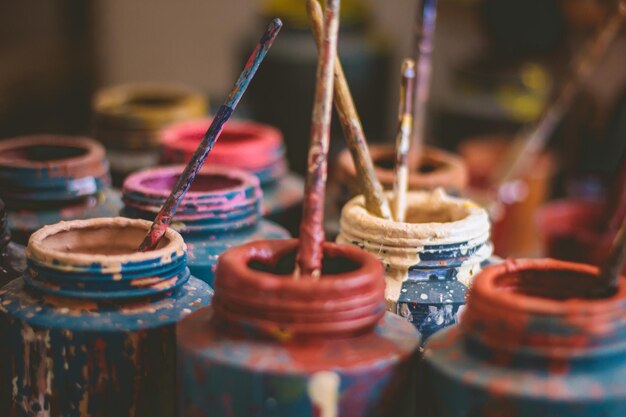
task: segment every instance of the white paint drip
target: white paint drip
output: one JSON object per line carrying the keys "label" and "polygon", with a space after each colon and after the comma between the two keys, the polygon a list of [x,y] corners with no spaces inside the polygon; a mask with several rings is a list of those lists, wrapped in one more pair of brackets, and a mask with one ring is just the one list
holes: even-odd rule
{"label": "white paint drip", "polygon": [[319,417],[338,417],[338,411],[340,379],[338,374],[328,371],[323,371],[313,374],[308,383],[308,393],[312,403],[319,411]]}

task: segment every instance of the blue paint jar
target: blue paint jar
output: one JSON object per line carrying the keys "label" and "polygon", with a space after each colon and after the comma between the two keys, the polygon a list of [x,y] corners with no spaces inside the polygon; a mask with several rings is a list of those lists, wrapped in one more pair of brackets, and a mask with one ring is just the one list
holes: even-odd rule
{"label": "blue paint jar", "polygon": [[487,212],[468,200],[448,196],[441,189],[433,191],[411,192],[407,194],[406,222],[398,222],[377,217],[366,211],[363,196],[355,197],[343,207],[337,243],[354,244],[377,256],[385,267],[387,309],[411,321],[425,339],[438,330],[457,322],[465,302],[466,293],[475,274],[492,261],[491,257],[493,250],[490,240],[490,226]]}
{"label": "blue paint jar", "polygon": [[47,135],[21,137],[0,141],[0,196],[4,201],[8,211],[9,225],[14,241],[25,245],[32,233],[46,225],[58,223],[59,221],[114,216],[118,214],[122,204],[118,193],[111,190],[108,164],[103,147],[93,140],[87,138]]}
{"label": "blue paint jar", "polygon": [[102,218],[58,223],[43,228],[32,235],[27,248],[28,267],[22,277],[11,282],[0,290],[0,392],[0,416],[101,417],[174,417],[176,398],[175,368],[176,360],[175,331],[178,321],[191,312],[209,304],[213,291],[204,282],[192,277],[186,263],[186,251],[182,236],[169,228],[157,250],[140,253],[135,251],[150,226],[150,222],[120,218]]}
{"label": "blue paint jar", "polygon": [[[215,269],[219,255],[228,248],[252,241],[266,239],[282,239],[290,237],[288,232],[280,226],[262,218],[260,212],[262,194],[258,178],[246,172],[220,166],[206,166],[197,175],[190,189],[183,199],[175,214],[171,227],[183,235],[188,248],[188,264],[194,276],[213,286]],[[154,219],[183,170],[184,166],[172,166],[143,170],[129,176],[123,186],[123,200],[125,204],[122,215],[133,218]]]}
{"label": "blue paint jar", "polygon": [[598,270],[593,266],[546,259],[505,261],[505,263],[484,269],[476,278],[461,323],[444,330],[433,336],[426,345],[423,366],[425,384],[420,388],[426,417],[449,417],[500,416],[531,417],[545,416],[566,417],[623,417],[626,413],[626,322],[623,315],[626,310],[626,281],[622,278],[619,290],[612,297],[592,298],[590,292],[599,285]]}
{"label": "blue paint jar", "polygon": [[4,202],[0,199],[0,288],[9,282],[18,277],[25,268],[25,263],[24,247],[11,242],[11,238],[6,215]]}
{"label": "blue paint jar", "polygon": [[293,279],[294,258],[299,241],[292,239],[254,242],[227,250],[219,259],[216,279],[216,293],[213,305],[189,316],[180,323],[177,336],[181,393],[179,417],[347,417],[415,416],[416,364],[419,348],[419,335],[415,328],[397,316],[385,311],[383,270],[376,258],[353,246],[324,243],[324,261],[321,278],[317,279],[307,276]]}

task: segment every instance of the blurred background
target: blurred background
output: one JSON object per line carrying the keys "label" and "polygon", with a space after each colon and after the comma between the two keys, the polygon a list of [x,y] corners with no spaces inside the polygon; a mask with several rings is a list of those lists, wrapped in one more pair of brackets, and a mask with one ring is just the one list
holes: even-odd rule
{"label": "blurred background", "polygon": [[[92,130],[92,97],[99,88],[132,82],[170,82],[187,85],[204,93],[213,107],[220,103],[270,17],[282,17],[287,24],[235,115],[271,124],[283,131],[291,170],[303,174],[307,150],[316,58],[316,49],[308,29],[302,0],[233,0],[229,1],[105,0],[84,1],[68,0],[4,0],[0,22],[0,138],[40,132],[51,133],[90,134]],[[571,59],[616,9],[611,0],[440,0],[435,41],[432,91],[428,122],[428,143],[453,151],[466,139],[486,134],[511,134],[534,119],[566,75]],[[549,144],[559,168],[550,180],[550,196],[575,195],[601,196],[626,150],[626,33],[622,30]],[[416,0],[343,0],[340,53],[369,141],[393,143],[396,121],[400,62],[412,52]],[[340,128],[333,127],[333,156],[344,147]]]}

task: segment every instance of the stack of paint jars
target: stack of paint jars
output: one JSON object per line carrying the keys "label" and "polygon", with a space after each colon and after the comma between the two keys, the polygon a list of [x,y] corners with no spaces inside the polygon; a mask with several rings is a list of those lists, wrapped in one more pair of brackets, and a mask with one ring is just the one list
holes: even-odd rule
{"label": "stack of paint jars", "polygon": [[109,167],[103,146],[91,139],[61,136],[40,136],[18,137],[0,142],[0,197],[4,200],[8,214],[9,225],[14,241],[25,244],[32,233],[45,225],[53,224],[59,221],[117,215],[122,206],[119,194],[110,189]]}
{"label": "stack of paint jars", "polygon": [[[270,221],[261,218],[260,209],[262,194],[258,179],[251,174],[239,170],[213,165],[204,167],[199,173],[176,211],[171,227],[182,235],[188,248],[188,263],[192,274],[212,286],[218,256],[227,249],[251,241],[266,239],[281,239],[289,237],[289,233],[281,227]],[[184,168],[183,165],[143,170],[129,176],[124,183],[123,198],[125,205],[122,214],[127,217],[153,220],[170,193],[173,187]]]}
{"label": "stack of paint jars", "polygon": [[[304,184],[300,177],[289,172],[282,135],[279,130],[267,125],[246,121],[230,121],[224,128],[217,143],[207,159],[207,164],[220,164],[242,169],[255,175],[259,178],[263,193],[262,214],[267,218],[285,227],[293,234],[297,233],[301,211]],[[187,163],[212,121],[208,120],[193,121],[172,125],[162,131],[162,163]]]}
{"label": "stack of paint jars", "polygon": [[204,116],[207,111],[206,99],[201,93],[188,88],[174,85],[150,84],[129,84],[101,90],[96,95],[93,102],[95,137],[105,145],[111,164],[111,169],[115,185],[120,185],[128,174],[136,170],[157,165],[159,157],[159,130],[171,123]]}
{"label": "stack of paint jars", "polygon": [[177,323],[186,315],[210,302],[212,291],[205,283],[192,277],[186,265],[186,251],[182,236],[169,228],[158,248],[147,252],[138,252],[137,248],[150,226],[150,222],[120,218],[103,218],[58,223],[41,229],[32,235],[27,248],[28,267],[22,278],[16,279],[0,290],[0,396],[0,416],[133,416],[172,417],[176,415],[176,355],[175,334]]}

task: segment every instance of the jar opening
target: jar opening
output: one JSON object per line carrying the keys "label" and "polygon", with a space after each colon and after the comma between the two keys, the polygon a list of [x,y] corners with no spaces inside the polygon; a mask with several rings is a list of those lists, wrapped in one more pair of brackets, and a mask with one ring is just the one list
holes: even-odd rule
{"label": "jar opening", "polygon": [[593,291],[598,285],[598,280],[596,276],[587,273],[568,270],[523,270],[506,273],[498,276],[494,281],[495,290],[502,293],[516,294],[535,298],[560,301],[573,300],[592,300],[606,298],[602,296],[594,295],[595,291]]}
{"label": "jar opening", "polygon": [[[275,258],[251,258],[248,263],[248,267],[255,270],[281,276],[292,275],[295,267],[296,250],[281,254]],[[322,263],[322,277],[337,274],[349,273],[355,271],[361,267],[359,263],[345,257],[333,256],[332,254],[323,258]]]}
{"label": "jar opening", "polygon": [[[42,246],[50,250],[68,254],[99,255],[109,256],[122,255],[128,255],[136,253],[138,248],[146,233],[146,229],[134,227],[111,225],[105,226],[93,226],[76,229],[62,230],[57,233],[44,237],[41,242]],[[160,249],[170,244],[169,236],[165,235],[156,249]]]}
{"label": "jar opening", "polygon": [[180,103],[183,99],[183,97],[178,95],[165,95],[159,96],[155,95],[151,96],[147,95],[143,96],[139,95],[140,96],[131,97],[127,103],[132,106],[151,107],[167,107],[174,106]]}
{"label": "jar opening", "polygon": [[69,146],[47,145],[28,145],[13,147],[0,151],[0,159],[15,160],[31,162],[45,162],[61,160],[79,157],[87,154],[88,150],[81,147]]}
{"label": "jar opening", "polygon": [[463,207],[455,205],[442,206],[422,205],[411,205],[407,207],[405,223],[421,224],[422,223],[449,223],[459,221],[468,217],[470,213]]}
{"label": "jar opening", "polygon": [[[218,174],[198,173],[188,192],[202,192],[206,193],[235,188],[243,186],[241,179]],[[179,175],[172,173],[171,174],[149,177],[142,180],[140,184],[144,187],[160,191],[165,191],[170,192],[178,180]]]}

